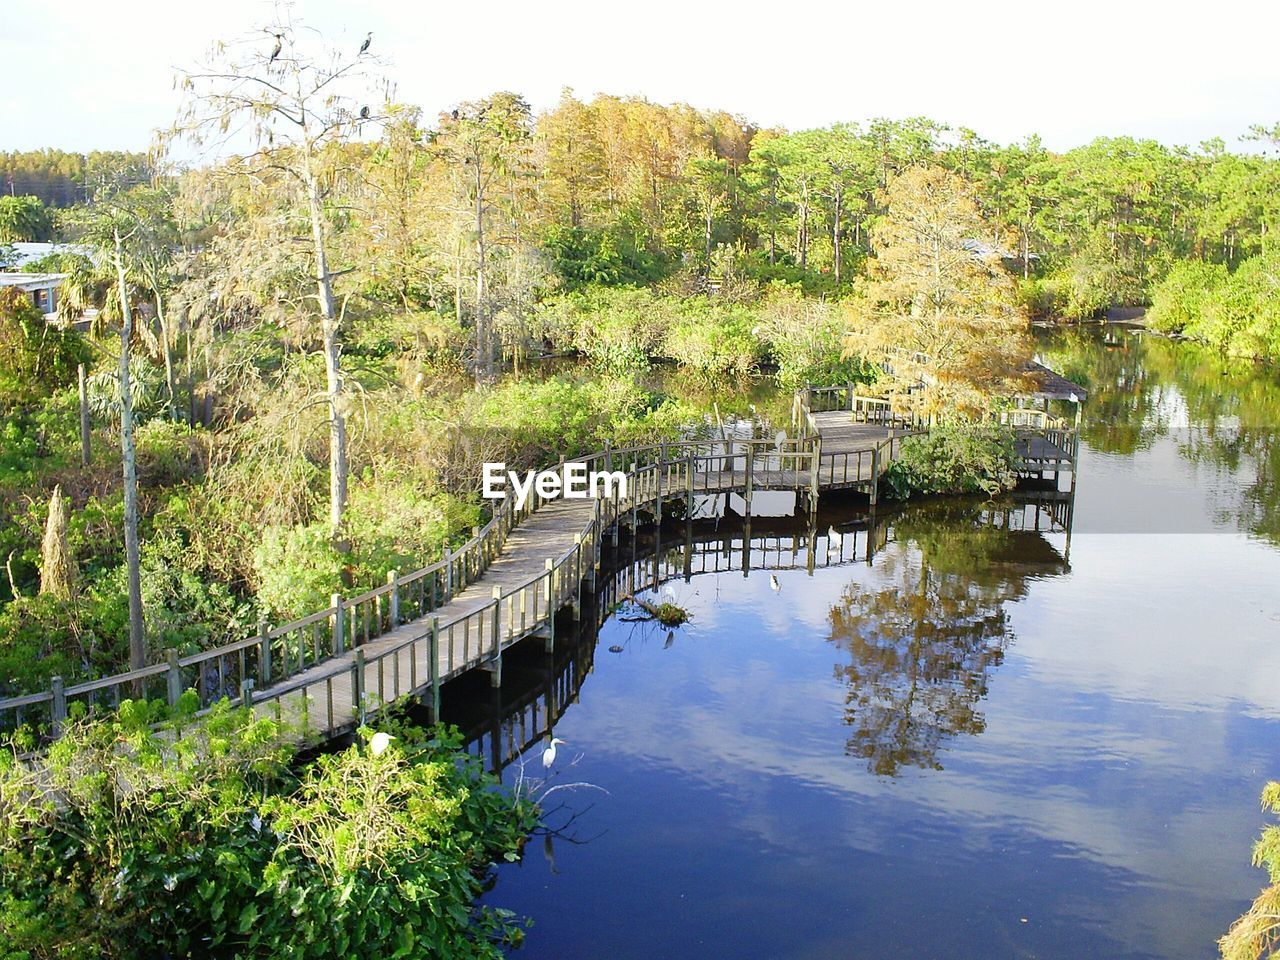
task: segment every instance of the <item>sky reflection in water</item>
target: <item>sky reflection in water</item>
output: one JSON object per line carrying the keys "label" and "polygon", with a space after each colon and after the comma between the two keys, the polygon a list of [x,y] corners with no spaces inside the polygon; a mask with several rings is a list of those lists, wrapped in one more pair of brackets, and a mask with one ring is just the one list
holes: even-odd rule
{"label": "sky reflection in water", "polygon": [[[780,591],[770,590],[768,572],[708,574],[668,587],[694,617],[669,644],[658,627],[610,619],[600,634],[593,671],[555,729],[565,740],[552,782],[587,781],[609,791],[568,793],[567,804],[585,812],[548,851],[535,839],[521,864],[504,867],[489,901],[535,919],[523,957],[1212,957],[1213,943],[1265,880],[1247,861],[1261,820],[1256,797],[1265,778],[1279,775],[1280,702],[1274,691],[1280,660],[1280,556],[1268,526],[1276,504],[1255,495],[1276,460],[1264,440],[1231,461],[1178,453],[1179,444],[1220,445],[1225,435],[1192,410],[1182,437],[1151,413],[1197,393],[1180,360],[1135,343],[1122,365],[1084,338],[1050,347],[1091,372],[1099,419],[1090,429],[1067,565],[1065,534],[992,530],[976,507],[954,504],[912,509],[890,520],[891,539],[871,563],[778,573]],[[1107,533],[1107,515],[1139,479],[1145,488],[1173,490],[1185,523],[1177,533]],[[1244,392],[1272,403],[1280,391],[1249,381]],[[1131,382],[1134,369],[1143,371],[1137,400]]]}

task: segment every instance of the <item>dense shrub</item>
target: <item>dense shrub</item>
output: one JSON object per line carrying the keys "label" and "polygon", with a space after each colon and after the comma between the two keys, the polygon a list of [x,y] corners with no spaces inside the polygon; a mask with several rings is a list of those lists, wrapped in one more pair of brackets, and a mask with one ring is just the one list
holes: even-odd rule
{"label": "dense shrub", "polygon": [[663,354],[681,366],[704,376],[744,377],[757,371],[762,351],[760,341],[755,331],[757,316],[749,307],[702,298],[692,298],[682,303],[679,315],[666,334],[662,348]]}
{"label": "dense shrub", "polygon": [[901,499],[917,494],[941,494],[994,493],[1012,488],[1015,483],[1013,436],[1006,428],[993,425],[965,422],[937,424],[926,434],[910,437],[903,441],[900,453],[884,474],[892,496]]}
{"label": "dense shrub", "polygon": [[1194,327],[1202,323],[1205,316],[1207,301],[1230,277],[1225,266],[1198,261],[1188,261],[1176,264],[1152,290],[1151,303],[1146,315],[1146,321],[1152,328],[1166,332],[1181,332],[1188,326]]}
{"label": "dense shrub", "polygon": [[1154,290],[1148,321],[1155,329],[1179,333],[1208,343],[1234,356],[1280,358],[1280,254],[1273,253],[1248,259],[1233,274],[1219,266],[1201,263],[1187,263],[1176,266]]}
{"label": "dense shrub", "polygon": [[0,292],[0,413],[31,405],[67,385],[75,382],[77,365],[90,359],[88,346],[78,333],[49,325],[21,291],[4,287]]}
{"label": "dense shrub", "polygon": [[777,369],[777,379],[784,387],[795,387],[807,384],[829,384],[867,381],[874,378],[874,368],[858,358],[846,354],[844,340],[846,322],[838,304],[806,298],[793,289],[778,287],[761,304],[758,330]]}
{"label": "dense shrub", "polygon": [[186,956],[306,960],[340,956],[498,958],[502,942],[517,942],[522,934],[509,913],[473,905],[493,859],[516,859],[521,839],[534,820],[534,808],[503,792],[453,740],[401,724],[387,724],[398,736],[380,757],[357,745],[293,770],[294,755],[274,722],[222,706],[196,728],[151,730],[155,709],[127,701],[111,722],[76,722],[49,751],[40,782],[12,758],[0,758],[0,857],[0,956],[76,960],[109,956],[123,959]]}
{"label": "dense shrub", "polygon": [[305,526],[284,528],[271,527],[262,532],[261,542],[254,554],[254,573],[259,603],[263,610],[283,620],[296,619],[329,606],[332,594],[342,592],[345,561],[332,542],[327,525],[317,523]]}

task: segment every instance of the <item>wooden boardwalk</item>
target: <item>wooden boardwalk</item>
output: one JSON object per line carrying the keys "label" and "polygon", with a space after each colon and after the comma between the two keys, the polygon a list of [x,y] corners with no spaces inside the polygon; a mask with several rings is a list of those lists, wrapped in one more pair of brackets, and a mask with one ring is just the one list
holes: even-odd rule
{"label": "wooden boardwalk", "polygon": [[[524,639],[538,635],[554,650],[556,613],[569,606],[579,618],[584,589],[595,591],[604,538],[617,541],[619,525],[639,526],[643,517],[660,520],[672,501],[682,500],[688,517],[700,495],[734,493],[742,497],[749,518],[754,490],[784,490],[806,497],[812,513],[823,489],[862,491],[875,503],[881,474],[898,454],[903,439],[921,429],[843,387],[798,393],[793,415],[797,435],[780,439],[702,439],[602,451],[580,459],[588,470],[624,474],[628,493],[605,499],[541,499],[535,494],[520,508],[509,497],[495,509],[493,518],[460,548],[403,577],[391,570],[386,584],[355,597],[335,596],[329,608],[272,629],[263,623],[257,636],[208,651],[66,688],[56,677],[51,690],[0,701],[0,721],[22,723],[25,715],[56,737],[70,702],[81,702],[92,711],[113,708],[126,698],[165,698],[174,705],[186,690],[195,690],[202,709],[227,696],[296,726],[302,738],[335,736],[350,730],[372,712],[404,696],[424,696],[437,717],[442,685],[473,668],[488,671],[495,686],[501,683],[502,652]],[[1075,435],[1029,434],[1025,455],[1029,469],[1052,460]],[[813,409],[818,397],[829,409]]]}

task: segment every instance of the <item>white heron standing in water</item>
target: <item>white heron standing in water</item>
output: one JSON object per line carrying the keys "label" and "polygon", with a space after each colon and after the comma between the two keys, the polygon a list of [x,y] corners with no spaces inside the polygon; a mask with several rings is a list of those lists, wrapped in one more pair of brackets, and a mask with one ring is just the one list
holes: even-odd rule
{"label": "white heron standing in water", "polygon": [[544,768],[550,768],[554,762],[557,754],[557,745],[567,742],[559,738],[552,737],[549,744],[543,753],[542,760]]}

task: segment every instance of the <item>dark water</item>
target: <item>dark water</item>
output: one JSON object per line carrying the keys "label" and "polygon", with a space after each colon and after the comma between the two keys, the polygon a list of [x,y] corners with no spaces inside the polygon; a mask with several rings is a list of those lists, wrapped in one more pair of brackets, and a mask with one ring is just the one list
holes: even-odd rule
{"label": "dark water", "polygon": [[[488,901],[535,920],[520,957],[1186,958],[1215,956],[1214,943],[1266,880],[1248,862],[1262,822],[1256,797],[1266,778],[1280,776],[1280,449],[1274,442],[1280,382],[1251,367],[1225,367],[1199,349],[1112,331],[1046,339],[1044,357],[1092,390],[1073,515],[1030,504],[943,503],[882,512],[871,526],[856,502],[824,501],[816,531],[790,519],[698,526],[690,580],[675,579],[651,591],[689,608],[693,621],[674,631],[614,616],[553,662],[538,650],[514,657],[492,717],[456,715],[489,732],[475,746],[484,752],[529,742],[525,776],[542,777],[539,713],[549,696],[562,746],[547,785],[592,784],[548,796],[555,835],[532,839],[522,863],[503,867]],[[622,544],[623,587],[633,555],[645,579],[678,572],[687,560],[680,532],[663,531],[664,543]]]}

